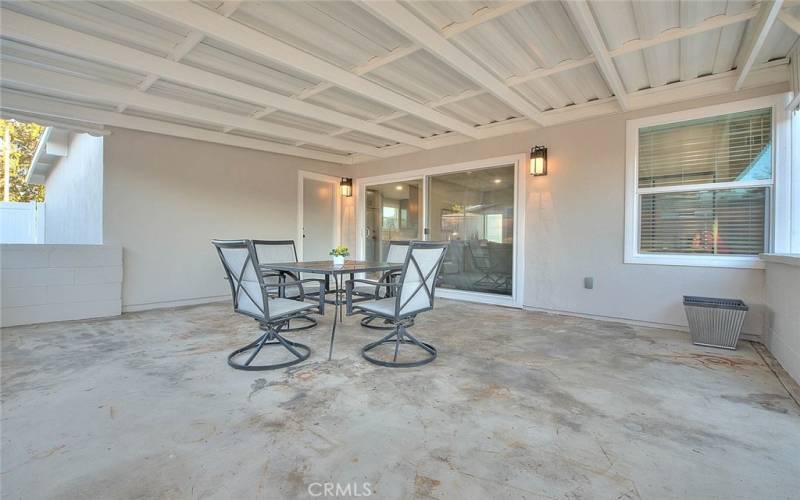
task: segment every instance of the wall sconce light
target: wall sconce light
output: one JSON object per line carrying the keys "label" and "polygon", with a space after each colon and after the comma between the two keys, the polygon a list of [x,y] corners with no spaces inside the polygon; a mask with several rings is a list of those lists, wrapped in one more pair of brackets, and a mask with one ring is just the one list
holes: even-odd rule
{"label": "wall sconce light", "polygon": [[341,178],[340,185],[340,192],[342,196],[347,197],[352,197],[352,178]]}
{"label": "wall sconce light", "polygon": [[535,146],[531,149],[530,158],[530,175],[537,176],[547,175],[547,148],[544,146]]}

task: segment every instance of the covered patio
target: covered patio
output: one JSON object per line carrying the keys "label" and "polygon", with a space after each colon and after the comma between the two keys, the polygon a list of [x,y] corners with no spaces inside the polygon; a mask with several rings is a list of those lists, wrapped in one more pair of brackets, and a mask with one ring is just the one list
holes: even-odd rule
{"label": "covered patio", "polygon": [[700,498],[794,498],[800,490],[800,78],[800,4],[796,1],[591,0],[451,1],[8,1],[0,5],[0,123],[3,127],[3,200],[0,204],[0,459],[0,495],[4,498]]}
{"label": "covered patio", "polygon": [[[443,301],[436,313],[417,322],[440,351],[441,360],[418,370],[391,370],[365,363],[356,350],[375,336],[348,318],[341,328],[334,362],[320,357],[286,370],[243,376],[225,366],[227,352],[252,338],[252,323],[221,304],[127,314],[121,318],[11,328],[3,331],[4,495],[61,498],[308,497],[314,483],[338,483],[363,493],[365,483],[378,498],[559,498],[563,497],[622,498],[791,498],[797,490],[797,450],[800,445],[800,408],[786,389],[798,390],[762,346],[745,341],[735,353],[692,347],[681,332]],[[302,336],[315,352],[327,351],[326,329]]]}

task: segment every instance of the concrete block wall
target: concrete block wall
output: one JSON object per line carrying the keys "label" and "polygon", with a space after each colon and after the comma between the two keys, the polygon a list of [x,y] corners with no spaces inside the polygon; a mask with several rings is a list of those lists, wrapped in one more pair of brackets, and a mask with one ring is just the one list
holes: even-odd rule
{"label": "concrete block wall", "polygon": [[120,246],[106,245],[54,245],[6,244],[0,246],[0,323],[1,327],[57,321],[113,316],[121,314],[122,261],[122,250]]}

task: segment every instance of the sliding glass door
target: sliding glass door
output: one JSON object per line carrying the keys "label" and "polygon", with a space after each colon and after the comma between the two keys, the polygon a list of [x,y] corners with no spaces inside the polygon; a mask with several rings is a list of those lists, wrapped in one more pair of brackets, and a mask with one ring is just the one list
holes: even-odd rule
{"label": "sliding glass door", "polygon": [[528,155],[511,155],[505,157],[423,169],[362,179],[356,184],[359,201],[357,218],[360,230],[358,256],[370,260],[386,259],[390,242],[394,240],[413,240],[448,241],[448,250],[438,286],[442,296],[489,303],[521,306],[524,283],[516,276],[524,271],[524,264],[521,260],[524,237],[524,218],[520,208],[524,202],[524,183]]}
{"label": "sliding glass door", "polygon": [[365,192],[365,259],[370,260],[385,260],[388,253],[389,242],[395,240],[401,240],[405,241],[422,239],[422,224],[423,220],[422,201],[422,179],[366,186]]}
{"label": "sliding glass door", "polygon": [[515,164],[448,173],[427,176],[427,227],[429,231],[428,240],[450,241],[442,273],[441,288],[510,296],[513,292],[515,191]]}

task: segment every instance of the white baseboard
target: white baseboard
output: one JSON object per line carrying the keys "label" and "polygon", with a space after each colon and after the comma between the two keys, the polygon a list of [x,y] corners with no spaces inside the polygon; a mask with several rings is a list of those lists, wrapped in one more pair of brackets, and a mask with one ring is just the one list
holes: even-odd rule
{"label": "white baseboard", "polygon": [[651,322],[618,317],[612,317],[600,315],[581,313],[577,312],[527,306],[523,306],[525,310],[537,312],[567,316],[583,318],[609,322],[613,322],[637,326],[683,331],[688,333],[688,327],[684,325],[659,323],[655,322]]}
{"label": "white baseboard", "polygon": [[[688,326],[676,324],[669,324],[629,319],[629,318],[612,317],[599,315],[580,313],[572,311],[566,311],[528,306],[523,306],[524,310],[567,316],[591,319],[601,321],[612,322],[645,327],[680,331],[689,333]],[[762,337],[757,334],[743,333],[739,337],[744,340],[759,342],[763,342]]]}
{"label": "white baseboard", "polygon": [[122,312],[137,312],[157,309],[161,309],[195,305],[226,301],[230,301],[231,299],[230,295],[226,293],[226,295],[203,297],[176,300],[172,301],[165,301],[136,304],[123,304]]}

